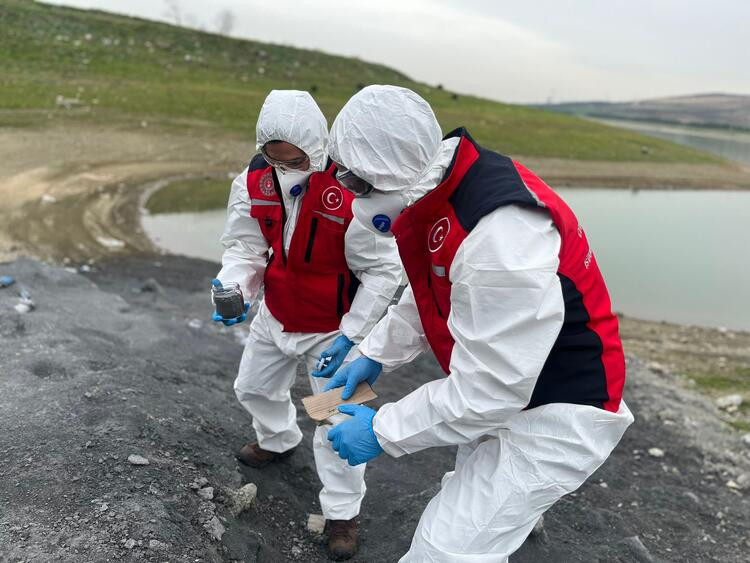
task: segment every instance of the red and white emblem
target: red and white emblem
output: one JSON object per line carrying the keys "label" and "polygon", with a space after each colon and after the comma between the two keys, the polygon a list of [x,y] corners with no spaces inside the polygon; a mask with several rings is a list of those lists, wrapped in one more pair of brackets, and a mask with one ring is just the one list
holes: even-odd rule
{"label": "red and white emblem", "polygon": [[275,191],[273,179],[271,172],[268,172],[260,178],[259,185],[261,192],[266,196],[271,196],[275,195]]}
{"label": "red and white emblem", "polygon": [[342,206],[344,198],[340,188],[336,186],[330,186],[323,191],[322,196],[322,204],[327,210],[334,211],[338,209]]}
{"label": "red and white emblem", "polygon": [[450,222],[447,217],[443,217],[436,222],[431,229],[428,238],[428,247],[430,251],[434,253],[441,248],[450,230]]}

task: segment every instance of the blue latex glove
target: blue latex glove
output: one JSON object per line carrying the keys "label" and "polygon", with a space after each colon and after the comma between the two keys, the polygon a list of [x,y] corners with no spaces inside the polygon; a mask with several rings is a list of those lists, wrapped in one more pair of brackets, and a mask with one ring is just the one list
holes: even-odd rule
{"label": "blue latex glove", "polygon": [[[226,326],[231,326],[242,322],[246,320],[248,311],[250,307],[250,303],[244,303],[244,312],[238,317],[230,319],[225,318],[221,316],[215,311],[212,316],[212,320],[215,322],[222,322]],[[222,287],[221,281],[217,279],[213,279],[211,284],[217,287]]]}
{"label": "blue latex glove", "polygon": [[366,462],[380,455],[383,451],[374,432],[372,420],[375,415],[376,411],[368,407],[360,405],[343,405],[338,408],[341,413],[352,415],[352,419],[337,425],[328,432],[328,438],[332,443],[333,449],[338,452],[340,458],[346,459],[352,467]]}
{"label": "blue latex glove", "polygon": [[343,400],[350,399],[360,382],[366,381],[372,386],[382,371],[382,364],[364,356],[362,356],[348,364],[341,369],[336,374],[324,388],[324,392],[344,385],[344,389],[341,396]]}
{"label": "blue latex glove", "polygon": [[320,359],[318,364],[320,367],[310,374],[315,377],[329,377],[334,374],[343,363],[347,355],[354,344],[349,338],[342,334],[336,338],[330,347],[321,353]]}

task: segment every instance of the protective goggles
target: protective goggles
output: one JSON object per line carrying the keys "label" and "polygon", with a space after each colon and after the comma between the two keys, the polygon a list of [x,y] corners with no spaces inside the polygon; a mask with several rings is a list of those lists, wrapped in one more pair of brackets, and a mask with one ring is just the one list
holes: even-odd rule
{"label": "protective goggles", "polygon": [[271,166],[276,168],[300,170],[301,169],[305,169],[305,164],[309,162],[309,157],[306,155],[296,158],[288,160],[278,160],[273,158],[268,155],[264,145],[261,149],[261,153],[266,162]]}
{"label": "protective goggles", "polygon": [[354,173],[341,165],[337,165],[337,169],[336,178],[342,186],[343,186],[357,197],[365,197],[374,190],[374,187],[369,183],[355,175]]}

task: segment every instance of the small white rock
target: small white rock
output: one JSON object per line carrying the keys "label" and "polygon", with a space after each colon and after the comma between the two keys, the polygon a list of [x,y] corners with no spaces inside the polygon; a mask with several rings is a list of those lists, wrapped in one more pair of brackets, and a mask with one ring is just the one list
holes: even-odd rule
{"label": "small white rock", "polygon": [[102,246],[113,249],[118,248],[122,248],[126,245],[123,241],[109,237],[99,236],[95,238]]}
{"label": "small white rock", "polygon": [[197,490],[201,488],[206,486],[208,484],[208,480],[204,477],[201,477],[196,479],[192,482],[189,485],[191,489]]}
{"label": "small white rock", "polygon": [[321,514],[309,514],[307,523],[307,527],[308,531],[314,534],[318,535],[322,535],[324,531],[325,527],[326,521],[325,517]]}
{"label": "small white rock", "polygon": [[211,519],[204,523],[203,528],[208,532],[211,537],[217,541],[220,541],[222,537],[226,530],[220,520],[214,515]]}
{"label": "small white rock", "polygon": [[730,395],[724,396],[717,399],[716,402],[717,407],[721,409],[727,409],[730,407],[738,407],[742,404],[743,400],[742,396],[738,394],[732,394]]}
{"label": "small white rock", "polygon": [[132,454],[128,456],[128,462],[133,465],[149,465],[149,462],[150,463],[148,459],[142,456],[136,454]]}
{"label": "small white rock", "polygon": [[130,550],[134,548],[136,544],[136,540],[135,540],[131,538],[126,541],[125,540],[124,547],[129,550]]}
{"label": "small white rock", "polygon": [[666,367],[661,364],[657,362],[650,362],[647,364],[647,368],[654,373],[659,374],[663,374],[667,373],[667,371]]}
{"label": "small white rock", "polygon": [[257,495],[257,486],[253,483],[248,483],[236,491],[228,491],[228,496],[232,499],[231,508],[231,513],[236,516],[249,509],[253,504]]}
{"label": "small white rock", "polygon": [[744,444],[748,446],[750,446],[750,433],[746,433],[748,434],[743,435],[741,439]]}
{"label": "small white rock", "polygon": [[738,486],[738,488],[743,490],[750,489],[750,473],[742,473],[736,478],[736,482]]}
{"label": "small white rock", "polygon": [[148,545],[149,549],[154,550],[162,550],[167,549],[168,545],[158,540],[153,539],[151,540],[150,540]]}
{"label": "small white rock", "polygon": [[664,457],[665,453],[662,449],[654,447],[648,450],[648,454],[653,457],[657,458],[661,458]]}
{"label": "small white rock", "polygon": [[53,196],[49,194],[43,194],[41,198],[41,202],[46,204],[53,203],[57,202],[57,199]]}
{"label": "small white rock", "polygon": [[212,487],[207,487],[197,490],[197,492],[198,496],[205,500],[212,500],[214,497],[214,488]]}

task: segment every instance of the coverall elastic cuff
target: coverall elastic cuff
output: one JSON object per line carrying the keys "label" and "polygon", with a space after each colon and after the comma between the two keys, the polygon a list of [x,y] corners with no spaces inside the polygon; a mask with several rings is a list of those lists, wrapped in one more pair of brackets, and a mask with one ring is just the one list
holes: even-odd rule
{"label": "coverall elastic cuff", "polygon": [[384,451],[386,453],[392,457],[397,458],[406,454],[407,452],[394,443],[392,443],[378,431],[378,422],[382,409],[387,408],[388,404],[382,407],[375,416],[372,421],[374,434],[378,442]]}

